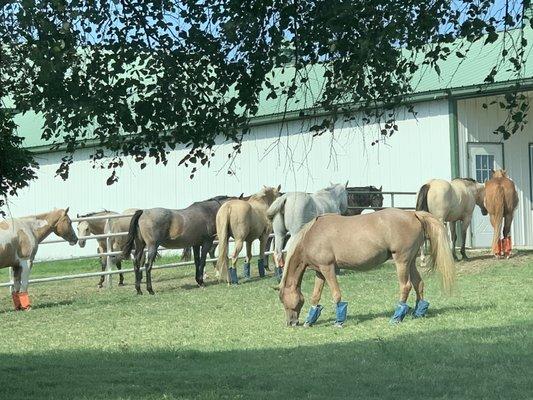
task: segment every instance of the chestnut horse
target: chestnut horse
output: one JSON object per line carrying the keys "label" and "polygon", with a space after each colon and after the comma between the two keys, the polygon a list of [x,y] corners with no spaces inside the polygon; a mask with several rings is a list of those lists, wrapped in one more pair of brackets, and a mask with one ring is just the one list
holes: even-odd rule
{"label": "chestnut horse", "polygon": [[336,308],[336,326],[342,326],[346,318],[347,303],[341,301],[341,293],[335,272],[335,266],[349,269],[363,270],[378,266],[392,257],[395,262],[400,289],[400,301],[391,320],[392,324],[401,322],[409,310],[406,302],[410,291],[413,286],[417,295],[413,316],[418,317],[424,316],[430,304],[424,298],[424,285],[415,263],[416,258],[425,236],[431,241],[431,269],[435,264],[441,274],[443,287],[446,291],[450,290],[455,279],[454,263],[445,227],[440,221],[429,213],[408,211],[390,208],[373,213],[356,216],[343,216],[328,214],[316,218],[304,226],[297,235],[289,249],[280,288],[280,299],[284,306],[286,313],[287,325],[292,326],[298,325],[298,319],[304,300],[301,290],[301,284],[304,271],[308,268],[315,270],[316,275],[310,310],[305,325],[311,325],[316,322],[323,307],[319,304],[325,280],[330,288]]}
{"label": "chestnut horse", "polygon": [[[518,195],[514,184],[512,180],[508,178],[505,170],[497,170],[493,172],[492,178],[485,183],[485,206],[490,216],[490,222],[494,229],[494,233],[492,245],[492,251],[496,258],[503,256],[509,258],[512,249],[512,245],[510,233],[511,225],[513,220],[514,212],[518,204]],[[503,238],[501,240],[502,228],[503,223]]]}
{"label": "chestnut horse", "polygon": [[53,232],[67,241],[71,245],[75,245],[78,239],[72,227],[72,223],[69,217],[68,209],[58,209],[45,213],[33,216],[18,218],[12,218],[0,221],[0,268],[12,267],[13,275],[12,299],[16,310],[30,310],[31,304],[27,291],[31,268],[40,243]]}

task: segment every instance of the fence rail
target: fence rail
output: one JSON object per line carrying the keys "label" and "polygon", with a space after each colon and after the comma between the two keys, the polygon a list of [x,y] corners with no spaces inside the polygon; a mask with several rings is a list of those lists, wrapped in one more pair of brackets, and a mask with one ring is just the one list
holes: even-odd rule
{"label": "fence rail", "polygon": [[[128,232],[113,233],[108,231],[103,234],[80,237],[77,239],[86,240],[106,240],[107,251],[102,253],[97,253],[58,259],[54,261],[64,261],[106,257],[106,267],[105,271],[81,273],[42,278],[30,279],[28,283],[40,283],[105,276],[105,284],[108,288],[112,286],[112,276],[117,274],[134,272],[133,268],[117,270],[112,268],[115,263],[114,257],[120,255],[122,251],[109,251],[112,247],[111,238],[126,236]],[[79,217],[72,219],[72,222],[76,222],[96,220],[106,220],[106,227],[109,227],[108,221],[114,219],[131,217],[135,214],[110,214],[112,215]],[[384,191],[379,193],[386,196],[390,196],[390,206],[395,207],[395,196],[409,196],[416,195],[416,192],[402,192]],[[184,261],[159,265],[154,265],[151,269],[164,269],[190,265],[194,265],[194,261]],[[10,282],[0,283],[0,287],[12,287],[14,283],[13,280],[12,268],[9,268]],[[53,239],[44,241],[40,245],[63,243],[68,243],[62,239]],[[351,190],[349,193],[363,194],[375,194],[379,192]],[[350,209],[379,209],[387,207],[367,207],[358,206],[354,207],[347,207]],[[414,209],[414,207],[396,207],[403,209]],[[159,250],[177,250],[160,247]],[[273,251],[266,251],[265,255],[273,254]],[[216,259],[207,259],[206,262],[211,262],[216,261]],[[239,260],[246,257],[238,256]],[[218,239],[213,243],[218,245]]]}
{"label": "fence rail", "polygon": [[[414,210],[415,208],[414,206],[410,207],[400,206],[395,206],[395,196],[416,196],[418,192],[382,191],[355,190],[351,190],[347,189],[349,194],[379,194],[383,195],[390,196],[390,207],[406,210]],[[386,206],[382,207],[362,206],[349,206],[348,209],[355,210],[361,210],[368,209],[379,210],[387,207]]]}

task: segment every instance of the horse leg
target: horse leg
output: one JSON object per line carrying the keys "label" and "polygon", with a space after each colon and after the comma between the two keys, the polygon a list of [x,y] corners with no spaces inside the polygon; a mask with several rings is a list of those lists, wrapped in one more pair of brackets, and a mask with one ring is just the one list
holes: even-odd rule
{"label": "horse leg", "polygon": [[[214,260],[212,263],[213,267],[214,268],[216,277],[219,278],[220,274],[216,267],[215,251],[217,246],[217,245],[213,243],[213,245],[212,243],[208,252],[210,258]],[[204,279],[207,278],[207,272],[204,276]]]}
{"label": "horse leg", "polygon": [[324,275],[320,272],[316,271],[315,281],[315,285],[313,291],[311,299],[311,307],[309,311],[308,315],[304,323],[304,327],[308,327],[314,324],[318,319],[321,313],[323,306],[319,304],[321,297],[325,281]]}
{"label": "horse leg", "polygon": [[[106,270],[106,261],[105,257],[101,256],[100,255],[99,261],[100,259],[101,270],[102,272]],[[104,283],[105,277],[104,275],[101,275],[100,278],[98,285],[97,284],[98,288],[102,288]],[[99,254],[103,252],[101,247],[99,246],[97,250],[98,255]]]}
{"label": "horse leg", "polygon": [[424,298],[424,283],[418,270],[417,270],[415,261],[413,260],[410,264],[410,270],[409,275],[410,281],[416,293],[416,303],[415,308],[412,315],[416,318],[424,317],[426,315],[429,304]]}
{"label": "horse leg", "polygon": [[207,241],[209,242],[205,242],[201,247],[201,250],[199,264],[199,269],[197,269],[196,281],[200,287],[204,287],[204,276],[206,260],[208,252],[212,249],[213,245],[212,241]]}
{"label": "horse leg", "polygon": [[457,236],[456,231],[456,227],[457,221],[453,221],[449,223],[450,228],[451,240],[451,247],[453,258],[456,261],[458,261],[458,256],[457,258],[455,247]]}
{"label": "horse leg", "polygon": [[157,255],[157,249],[158,245],[150,245],[147,250],[145,267],[146,275],[146,287],[149,294],[154,295],[155,293],[152,287],[151,272],[153,264]]}
{"label": "horse leg", "polygon": [[20,289],[21,283],[21,276],[22,268],[19,266],[15,266],[17,267],[12,267],[12,277],[11,277],[13,282],[12,291],[11,293],[15,311],[21,310],[21,306],[19,296]]}
{"label": "horse leg", "polygon": [[140,269],[143,264],[144,260],[144,253],[145,243],[136,241],[135,246],[134,268],[135,274],[135,287],[138,295],[142,295],[141,284],[142,276],[142,272]]}
{"label": "horse leg", "polygon": [[466,238],[468,227],[470,226],[471,220],[471,216],[469,217],[464,217],[466,218],[462,221],[461,228],[461,237],[462,241],[461,246],[461,250],[462,260],[468,260],[465,247],[466,247]]}
{"label": "horse leg", "polygon": [[235,246],[231,260],[231,265],[232,265],[228,270],[229,283],[232,284],[238,284],[238,279],[236,270],[236,266],[238,258],[239,255],[243,247],[243,240],[241,239],[235,239]]}
{"label": "horse leg", "polygon": [[20,260],[19,262],[21,267],[20,280],[20,288],[18,293],[18,297],[20,304],[20,310],[31,310],[31,303],[27,292],[29,281],[29,277],[31,269],[32,262],[29,260]]}
{"label": "horse leg", "polygon": [[193,250],[195,269],[195,279],[199,287],[203,285],[203,271],[201,274],[200,267],[200,257],[201,259],[200,252],[200,246],[193,246]]}
{"label": "horse leg", "polygon": [[268,232],[263,234],[260,238],[260,239],[258,266],[259,277],[264,277],[265,275],[265,268],[268,268],[268,256],[265,256],[266,244],[269,237],[269,233]]}
{"label": "horse leg", "polygon": [[[335,271],[336,266],[333,264],[331,265],[318,266],[319,271],[325,279],[328,284],[330,288],[333,300],[335,304],[336,310],[336,317],[334,325],[336,327],[342,327],[346,319],[347,312],[347,308],[348,302],[341,302],[341,293]],[[315,281],[315,288],[316,286],[316,279]]]}
{"label": "horse leg", "polygon": [[397,274],[400,290],[400,295],[399,302],[391,319],[390,323],[394,324],[402,322],[409,309],[406,303],[410,291],[413,286],[409,280],[409,271],[410,273],[409,263],[399,259],[399,257],[394,256],[394,260],[396,264]]}
{"label": "horse leg", "polygon": [[246,258],[243,267],[244,276],[247,280],[251,278],[251,274],[250,265],[252,257],[252,242],[248,241],[246,243]]}
{"label": "horse leg", "polygon": [[490,221],[494,231],[492,245],[492,249],[493,253],[496,258],[500,258],[501,254],[501,243],[500,239],[501,231],[500,233],[501,226],[501,222],[499,222],[497,217],[491,213],[490,217]]}
{"label": "horse leg", "polygon": [[512,249],[512,245],[510,233],[512,221],[513,219],[513,211],[509,211],[511,212],[506,213],[504,217],[503,238],[503,248],[502,250],[506,258],[510,258],[510,254]]}
{"label": "horse leg", "polygon": [[[118,285],[120,286],[124,286],[124,276],[121,272],[119,275],[119,281]],[[123,269],[121,267],[121,259],[119,258],[117,258],[116,265],[117,269],[119,270]]]}

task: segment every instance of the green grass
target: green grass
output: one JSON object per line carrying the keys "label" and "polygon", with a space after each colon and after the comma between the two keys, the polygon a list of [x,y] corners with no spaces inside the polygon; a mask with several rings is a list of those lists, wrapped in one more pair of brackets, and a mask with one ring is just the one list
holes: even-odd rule
{"label": "green grass", "polygon": [[[388,264],[370,272],[345,274],[339,277],[344,300],[349,302],[349,318],[344,330],[331,327],[334,317],[329,290],[325,289],[322,302],[326,307],[317,325],[311,329],[285,327],[283,309],[275,292],[273,278],[255,279],[236,288],[214,283],[212,267],[208,264],[209,284],[205,289],[195,288],[192,267],[153,272],[156,296],[135,296],[131,274],[126,275],[127,285],[109,290],[96,288],[97,278],[30,286],[34,309],[28,313],[14,312],[6,288],[0,299],[0,392],[5,399],[222,399],[360,398],[366,399],[524,399],[533,397],[531,374],[533,360],[533,255],[522,253],[508,262],[483,259],[461,264],[456,295],[449,298],[441,296],[436,276],[426,276],[426,293],[431,305],[428,317],[422,320],[407,319],[400,326],[390,326],[388,322],[397,298],[397,282],[393,266]],[[97,261],[42,264],[34,266],[33,277],[98,270]],[[312,287],[313,275],[307,272],[302,291],[308,300]]]}

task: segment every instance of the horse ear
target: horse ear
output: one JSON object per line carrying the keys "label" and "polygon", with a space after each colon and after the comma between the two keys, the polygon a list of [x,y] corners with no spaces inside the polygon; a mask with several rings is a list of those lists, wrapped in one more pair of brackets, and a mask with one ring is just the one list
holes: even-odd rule
{"label": "horse ear", "polygon": [[244,193],[241,193],[239,197],[239,199],[243,199],[244,195]]}
{"label": "horse ear", "polygon": [[76,216],[76,218],[80,218],[79,213],[77,213]]}
{"label": "horse ear", "polygon": [[345,184],[345,188],[349,187],[348,186],[349,181],[347,180]]}
{"label": "horse ear", "polygon": [[379,191],[382,191],[382,184],[379,189]]}
{"label": "horse ear", "polygon": [[67,215],[68,211],[69,211],[69,207],[67,207],[64,211],[63,215]]}
{"label": "horse ear", "polygon": [[281,189],[281,185],[280,183],[277,187],[277,188],[278,193]]}

